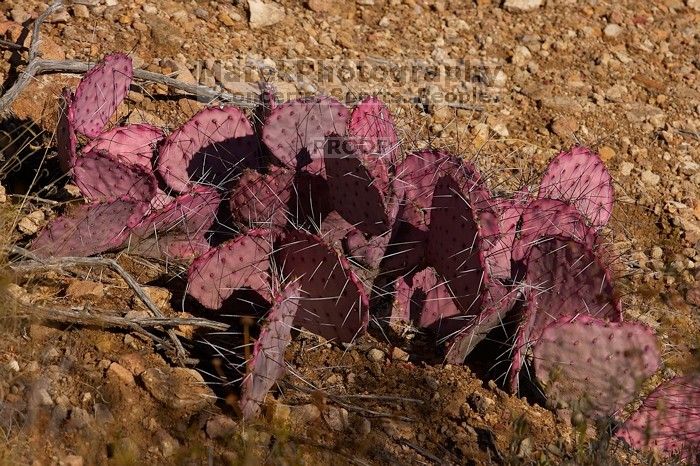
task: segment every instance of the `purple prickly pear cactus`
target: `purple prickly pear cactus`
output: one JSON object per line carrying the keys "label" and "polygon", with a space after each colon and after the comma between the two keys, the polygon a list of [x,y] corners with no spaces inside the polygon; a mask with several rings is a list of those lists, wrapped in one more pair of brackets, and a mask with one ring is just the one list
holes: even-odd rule
{"label": "purple prickly pear cactus", "polygon": [[612,213],[614,194],[611,177],[603,162],[597,154],[584,147],[574,147],[568,152],[562,152],[552,159],[543,176],[539,189],[538,198],[558,199],[574,205],[593,227],[601,227],[606,225]]}
{"label": "purple prickly pear cactus", "polygon": [[157,191],[157,180],[151,172],[137,165],[127,165],[121,162],[111,155],[105,152],[91,152],[81,156],[77,159],[73,168],[73,177],[82,194],[89,200],[98,201],[108,201],[125,196],[142,201],[150,201],[155,195]]}
{"label": "purple prickly pear cactus", "polygon": [[210,250],[205,254],[197,258],[191,265],[188,271],[188,293],[204,306],[213,310],[220,309],[226,299],[233,295],[236,290],[250,289],[256,292],[265,299],[270,300],[270,254],[272,250],[272,234],[269,230],[259,229],[250,231]]}
{"label": "purple prickly pear cactus", "polygon": [[533,348],[533,355],[535,375],[547,398],[555,402],[563,401],[589,414],[600,416],[607,416],[621,409],[632,400],[644,381],[658,370],[661,364],[660,355],[655,336],[649,328],[642,324],[625,322],[610,322],[587,315],[561,317],[545,328]]}
{"label": "purple prickly pear cactus", "polygon": [[[322,220],[319,231],[319,234],[325,243],[331,246],[337,251],[344,251],[344,242],[349,234],[354,234],[358,230],[346,220],[338,213],[336,211],[332,211]],[[360,233],[359,234],[364,241],[364,236]]]}
{"label": "purple prickly pear cactus", "polygon": [[510,278],[512,273],[511,266],[513,246],[518,232],[517,227],[526,206],[529,202],[530,195],[525,187],[515,193],[512,198],[495,198],[492,204],[494,211],[498,213],[499,231],[499,235],[494,238],[494,243],[489,254],[486,258],[493,276],[497,278],[504,279]]}
{"label": "purple prickly pear cactus", "polygon": [[586,314],[599,318],[617,322],[623,320],[620,299],[613,287],[611,270],[590,246],[565,237],[552,237],[532,246],[526,259],[526,271],[523,281],[526,301],[521,324],[517,332],[513,357],[513,363],[509,377],[512,388],[517,389],[519,372],[526,352],[529,346],[537,341],[546,327],[559,317]]}
{"label": "purple prickly pear cactus", "polygon": [[384,103],[377,97],[369,96],[364,99],[353,109],[348,126],[348,134],[357,145],[362,154],[371,155],[383,161],[385,165],[394,165],[397,161],[399,146],[395,125],[391,113]]}
{"label": "purple prickly pear cactus", "polygon": [[83,256],[89,256],[120,248],[126,242],[130,229],[140,222],[149,207],[149,203],[136,201],[128,198],[122,198],[111,202],[80,205],[52,221],[37,237],[30,245],[30,249],[40,257]]}
{"label": "purple prickly pear cactus", "polygon": [[133,68],[131,58],[121,53],[114,53],[105,57],[100,63],[89,71],[82,79],[77,88],[73,99],[74,119],[73,123],[77,131],[91,138],[97,137],[102,131],[105,125],[114,113],[127,94],[133,77]]}
{"label": "purple prickly pear cactus", "polygon": [[287,224],[290,214],[288,204],[292,196],[294,172],[285,168],[271,166],[267,175],[254,170],[248,170],[244,172],[236,187],[231,193],[230,202],[231,210],[238,221],[245,225],[252,227],[275,228],[280,228]]}
{"label": "purple prickly pear cactus", "polygon": [[295,325],[304,328],[329,340],[340,342],[351,342],[356,337],[365,332],[369,317],[368,310],[369,300],[364,288],[346,260],[318,237],[301,231],[289,231],[283,236],[276,258],[284,277],[298,279],[302,292],[300,307],[295,320]]}
{"label": "purple prickly pear cactus", "polygon": [[408,303],[412,316],[417,314],[416,322],[419,327],[432,329],[439,337],[446,336],[464,325],[464,320],[461,315],[446,284],[440,280],[433,268],[429,267],[415,274],[412,279],[412,285],[410,289],[410,302]]}
{"label": "purple prickly pear cactus", "polygon": [[330,190],[327,179],[319,175],[313,175],[305,171],[297,171],[294,178],[292,198],[290,201],[290,212],[294,220],[293,224],[297,226],[305,225],[309,222],[315,226],[319,225],[324,218],[334,210],[331,200]]}
{"label": "purple prickly pear cactus", "polygon": [[252,126],[243,112],[236,107],[229,106],[218,108],[214,107],[201,110],[182,126],[165,139],[160,149],[157,162],[157,168],[163,179],[172,189],[182,192],[186,191],[195,183],[210,184],[221,188],[233,181],[244,168],[256,167],[257,163],[256,157],[257,147]]}
{"label": "purple prickly pear cactus", "polygon": [[271,112],[264,125],[262,139],[272,153],[282,164],[292,169],[300,169],[305,167],[311,174],[323,174],[323,149],[326,136],[330,134],[345,134],[349,113],[348,109],[334,98],[321,96],[290,101],[278,106]]}
{"label": "purple prickly pear cactus", "polygon": [[342,149],[332,148],[334,142],[340,137],[334,136],[327,141],[325,156],[325,167],[331,196],[331,200],[336,211],[359,230],[371,236],[386,234],[391,228],[391,222],[388,216],[387,207],[387,201],[380,187],[373,183],[375,179],[362,163],[351,142],[344,140]]}
{"label": "purple prickly pear cactus", "polygon": [[412,204],[404,203],[400,208],[394,227],[394,231],[381,264],[382,274],[392,277],[409,274],[423,266],[426,254],[428,235],[428,227],[424,222],[423,214]]}
{"label": "purple prickly pear cactus", "polygon": [[195,186],[192,190],[168,202],[164,205],[160,204],[155,208],[151,202],[151,211],[132,231],[126,248],[129,253],[158,259],[183,260],[191,259],[207,252],[210,247],[205,235],[216,219],[216,215],[221,201],[219,193],[216,189],[202,186]]}
{"label": "purple prickly pear cactus", "polygon": [[584,219],[576,208],[562,201],[554,199],[535,199],[529,203],[522,213],[522,225],[520,231],[520,237],[514,241],[512,248],[512,259],[516,261],[522,261],[527,255],[531,247],[539,241],[555,236],[570,238],[593,247],[596,236],[595,231],[587,226]]}
{"label": "purple prickly pear cactus", "polygon": [[243,419],[251,419],[257,416],[266,395],[274,385],[284,374],[286,370],[286,364],[284,358],[286,349],[291,342],[291,329],[299,308],[301,293],[299,283],[291,282],[274,299],[273,305],[265,318],[265,322],[253,348],[252,357],[247,363],[248,372],[242,383],[240,405]]}
{"label": "purple prickly pear cactus", "polygon": [[480,342],[486,338],[487,334],[499,326],[503,326],[507,313],[511,311],[519,295],[519,291],[515,289],[509,291],[504,287],[496,282],[488,289],[485,301],[485,307],[479,314],[464,321],[462,327],[447,341],[445,362],[452,364],[463,364],[466,358]]}
{"label": "purple prickly pear cactus", "polygon": [[396,169],[396,177],[393,183],[395,192],[405,192],[405,202],[414,206],[424,217],[423,224],[429,224],[431,204],[436,183],[442,174],[444,166],[451,163],[449,155],[443,152],[427,150],[408,154]]}
{"label": "purple prickly pear cactus", "polygon": [[77,139],[74,126],[75,114],[72,102],[74,96],[68,88],[64,88],[62,94],[60,106],[60,116],[57,128],[57,142],[58,160],[61,168],[64,172],[68,172],[72,168],[77,156]]}
{"label": "purple prickly pear cactus", "polygon": [[633,414],[622,426],[616,435],[634,448],[641,449],[647,448],[658,451],[669,457],[676,456],[689,464],[699,464],[700,460],[700,374],[686,376],[679,376],[661,384],[646,398],[638,411]]}
{"label": "purple prickly pear cactus", "polygon": [[427,263],[435,268],[436,272],[442,276],[453,293],[456,302],[462,313],[473,315],[478,314],[482,309],[484,290],[488,287],[491,280],[486,269],[486,262],[479,227],[476,218],[476,214],[469,199],[469,193],[461,189],[460,185],[451,175],[445,175],[437,181],[432,199],[431,217],[427,249]]}
{"label": "purple prickly pear cactus", "polygon": [[91,141],[82,149],[82,153],[97,152],[106,152],[121,162],[130,165],[137,165],[148,171],[152,171],[152,160],[155,148],[159,141],[163,139],[164,135],[163,131],[159,128],[146,124],[134,124],[123,127],[116,127],[101,134]]}

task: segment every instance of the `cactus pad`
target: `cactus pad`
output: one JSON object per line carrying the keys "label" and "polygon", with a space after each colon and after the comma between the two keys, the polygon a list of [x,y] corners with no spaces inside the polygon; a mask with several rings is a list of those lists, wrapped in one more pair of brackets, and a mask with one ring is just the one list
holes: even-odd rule
{"label": "cactus pad", "polygon": [[398,139],[393,118],[388,108],[379,98],[371,96],[365,98],[353,109],[348,126],[348,134],[356,144],[359,150],[363,155],[376,157],[386,165],[392,165],[396,163],[399,151]]}
{"label": "cactus pad", "polygon": [[516,261],[522,261],[527,255],[531,247],[539,241],[544,240],[549,237],[557,236],[569,238],[592,247],[595,239],[595,232],[585,224],[585,220],[575,207],[556,199],[536,199],[529,203],[522,213],[522,225],[520,231],[520,238],[513,242],[512,258]]}
{"label": "cactus pad", "polygon": [[316,236],[298,231],[291,231],[284,234],[277,255],[277,262],[285,278],[298,279],[302,292],[300,307],[295,320],[295,325],[302,327],[327,339],[339,342],[349,342],[365,331],[368,321],[368,298],[363,287],[345,259]]}
{"label": "cactus pad", "polygon": [[146,124],[135,124],[123,127],[116,127],[101,134],[90,142],[81,150],[85,153],[96,151],[105,151],[121,162],[130,165],[137,165],[148,171],[152,171],[152,160],[157,143],[164,137],[163,131],[159,128]]}
{"label": "cactus pad", "polygon": [[632,400],[644,381],[658,370],[661,362],[655,336],[649,328],[641,324],[626,322],[609,322],[586,315],[574,316],[563,316],[545,328],[533,348],[535,375],[547,398],[553,401],[563,401],[587,413],[602,416],[607,416],[621,409]]}
{"label": "cactus pad", "polygon": [[349,111],[345,106],[333,98],[321,96],[290,101],[277,106],[270,114],[264,124],[262,139],[275,157],[287,167],[293,169],[298,169],[311,165],[313,174],[318,174],[324,154],[325,137],[330,134],[345,134],[347,122],[349,118]]}
{"label": "cactus pad", "polygon": [[352,143],[345,141],[343,153],[329,147],[337,138],[333,136],[326,146],[325,161],[326,173],[329,185],[332,203],[336,211],[359,230],[369,235],[374,236],[385,234],[391,228],[386,209],[384,195],[377,185],[373,183],[374,179],[357,154]]}
{"label": "cactus pad", "polygon": [[114,113],[127,94],[133,77],[133,68],[131,58],[121,53],[115,53],[105,57],[99,64],[86,73],[77,87],[73,101],[75,129],[82,134],[91,138],[97,137],[102,131],[105,125]]}
{"label": "cactus pad", "polygon": [[254,170],[245,171],[231,195],[230,202],[231,210],[238,221],[253,228],[258,227],[268,228],[283,227],[287,222],[290,215],[288,204],[292,195],[294,173],[288,169],[272,166],[266,175]]}
{"label": "cactus pad", "polygon": [[451,290],[462,313],[467,314],[477,314],[481,311],[482,301],[482,292],[489,281],[488,273],[485,269],[485,261],[479,229],[475,219],[475,213],[469,201],[469,194],[461,190],[457,182],[449,174],[438,179],[432,200],[431,217],[427,253],[427,263],[435,268],[438,274],[442,276]]}
{"label": "cactus pad", "polygon": [[232,296],[236,290],[250,289],[256,292],[266,299],[270,300],[270,263],[269,256],[272,250],[272,240],[270,230],[253,230],[226,242],[196,259],[191,265],[188,271],[188,293],[206,307],[213,310],[220,309],[226,299]]}
{"label": "cactus pad", "polygon": [[133,231],[133,236],[143,238],[153,235],[163,236],[173,232],[193,239],[199,237],[203,238],[204,234],[214,223],[221,199],[217,189],[201,186],[196,186],[188,192],[181,195],[159,208],[152,208],[148,215]]}
{"label": "cactus pad", "polygon": [[219,108],[214,107],[201,110],[180,128],[167,137],[160,149],[157,164],[158,170],[166,183],[174,190],[184,192],[195,183],[210,184],[221,188],[230,183],[244,168],[255,167],[257,163],[256,159],[257,147],[252,126],[243,112],[236,107],[228,106]]}
{"label": "cactus pad", "polygon": [[524,280],[526,302],[521,323],[516,338],[510,382],[514,389],[517,385],[518,375],[527,347],[538,340],[544,328],[560,317],[587,314],[597,318],[618,322],[622,320],[622,313],[619,295],[614,290],[610,271],[593,249],[587,245],[568,238],[553,237],[532,246],[526,260],[527,271]]}
{"label": "cactus pad", "polygon": [[286,348],[291,342],[291,329],[299,308],[300,294],[299,284],[293,281],[275,297],[272,308],[265,317],[266,321],[253,348],[252,358],[247,362],[248,372],[242,383],[240,406],[242,411],[242,418],[249,419],[256,417],[267,393],[284,374],[286,370],[286,365],[284,357]]}
{"label": "cactus pad", "polygon": [[40,257],[89,256],[120,248],[124,244],[128,236],[128,232],[140,221],[149,207],[148,203],[140,202],[125,198],[106,203],[98,203],[79,205],[51,222],[35,239],[31,244],[30,249]]}
{"label": "cactus pad", "polygon": [[611,177],[603,162],[597,154],[584,147],[574,147],[568,152],[561,152],[549,164],[542,178],[538,195],[539,198],[559,199],[575,206],[584,217],[595,227],[601,227],[607,224],[612,213],[614,195]]}
{"label": "cactus pad", "polygon": [[75,115],[73,105],[73,95],[69,89],[65,88],[62,93],[60,115],[57,127],[57,144],[58,160],[61,168],[64,172],[68,172],[74,165],[77,155],[77,138],[75,132],[74,123]]}
{"label": "cactus pad", "polygon": [[73,177],[82,194],[89,200],[98,201],[109,201],[123,196],[142,201],[150,201],[155,195],[157,191],[157,182],[154,175],[150,172],[137,165],[127,165],[121,162],[111,155],[104,152],[90,152],[78,158],[73,168]]}
{"label": "cactus pad", "polygon": [[668,456],[677,456],[689,464],[699,464],[700,458],[700,375],[676,377],[662,384],[651,393],[644,401],[640,409],[631,416],[615,435],[637,449],[648,448],[655,449]]}

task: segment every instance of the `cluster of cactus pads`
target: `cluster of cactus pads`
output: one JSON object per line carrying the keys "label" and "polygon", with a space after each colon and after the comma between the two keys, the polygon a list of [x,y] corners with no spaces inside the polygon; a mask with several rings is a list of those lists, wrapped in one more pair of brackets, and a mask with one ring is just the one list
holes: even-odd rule
{"label": "cluster of cactus pads", "polygon": [[[272,87],[264,86],[254,125],[242,111],[232,106],[205,108],[172,133],[144,124],[104,129],[129,90],[133,72],[129,57],[114,53],[88,72],[74,93],[65,90],[58,134],[58,158],[87,201],[52,221],[30,244],[36,254],[46,256],[90,255],[119,250],[161,259],[189,261],[188,293],[208,309],[219,310],[244,302],[235,298],[240,293],[254,293],[266,309],[242,387],[241,408],[245,418],[257,415],[265,395],[284,372],[284,351],[292,339],[292,329],[304,329],[336,342],[351,342],[367,330],[370,314],[395,326],[408,323],[434,336],[447,363],[463,364],[476,345],[505,321],[516,322],[507,380],[516,393],[521,379],[529,371],[549,399],[571,403],[585,399],[594,414],[613,415],[634,398],[641,383],[661,366],[654,334],[642,324],[623,322],[620,298],[613,283],[612,254],[600,234],[610,219],[614,200],[612,180],[597,153],[580,146],[559,154],[550,162],[538,187],[526,186],[509,196],[494,194],[474,164],[440,150],[403,151],[390,112],[376,96],[363,99],[351,110],[331,97],[310,97],[277,104]],[[661,415],[659,404],[651,400],[622,428],[620,436],[634,446],[643,445],[636,428],[642,418],[651,424],[652,444],[669,453],[698,440],[697,428],[690,437],[667,441],[671,422]],[[675,409],[697,395],[697,379],[694,394],[679,400],[676,388],[660,389],[650,399],[673,398],[664,409]]]}

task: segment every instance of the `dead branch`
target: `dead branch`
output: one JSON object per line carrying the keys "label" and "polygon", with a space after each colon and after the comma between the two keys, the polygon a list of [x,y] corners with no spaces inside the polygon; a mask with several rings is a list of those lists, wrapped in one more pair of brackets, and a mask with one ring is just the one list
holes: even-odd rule
{"label": "dead branch", "polygon": [[111,311],[103,310],[96,310],[96,312],[81,308],[22,306],[22,317],[29,317],[33,316],[43,320],[66,324],[73,324],[106,328],[132,328],[136,325],[143,328],[155,328],[159,327],[170,328],[181,326],[190,326],[220,331],[225,331],[230,328],[227,324],[202,318],[129,318],[122,316],[110,314]]}
{"label": "dead branch", "polygon": [[25,71],[21,73],[17,80],[9,90],[4,95],[0,97],[0,115],[7,109],[36,74],[38,61],[37,56],[40,43],[40,27],[47,17],[59,10],[63,5],[63,0],[54,0],[48,8],[40,15],[34,23],[28,56],[28,65]]}
{"label": "dead branch", "polygon": [[[45,259],[41,259],[29,251],[13,245],[8,251],[28,259],[21,262],[10,264],[10,268],[17,273],[24,273],[37,270],[58,269],[73,266],[95,266],[108,267],[120,276],[148,310],[152,317],[162,319],[166,318],[134,278],[119,264],[114,259],[95,257],[69,257]],[[168,329],[167,333],[175,348],[175,359],[179,361],[184,365],[189,358],[187,352],[173,329]]]}

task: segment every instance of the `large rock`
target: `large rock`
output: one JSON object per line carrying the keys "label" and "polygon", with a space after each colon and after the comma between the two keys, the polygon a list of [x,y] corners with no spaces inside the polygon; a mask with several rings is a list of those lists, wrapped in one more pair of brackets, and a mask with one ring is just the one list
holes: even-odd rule
{"label": "large rock", "polygon": [[163,367],[148,369],[141,374],[140,378],[146,388],[153,397],[168,407],[176,410],[197,411],[214,402],[215,395],[198,372],[194,370],[180,367],[174,368]]}
{"label": "large rock", "polygon": [[248,0],[249,10],[250,15],[249,22],[251,28],[260,28],[273,25],[284,19],[285,11],[283,7],[275,3],[267,3],[261,0]]}
{"label": "large rock", "polygon": [[507,11],[514,12],[522,12],[534,10],[538,8],[543,4],[543,0],[505,0],[503,6]]}

